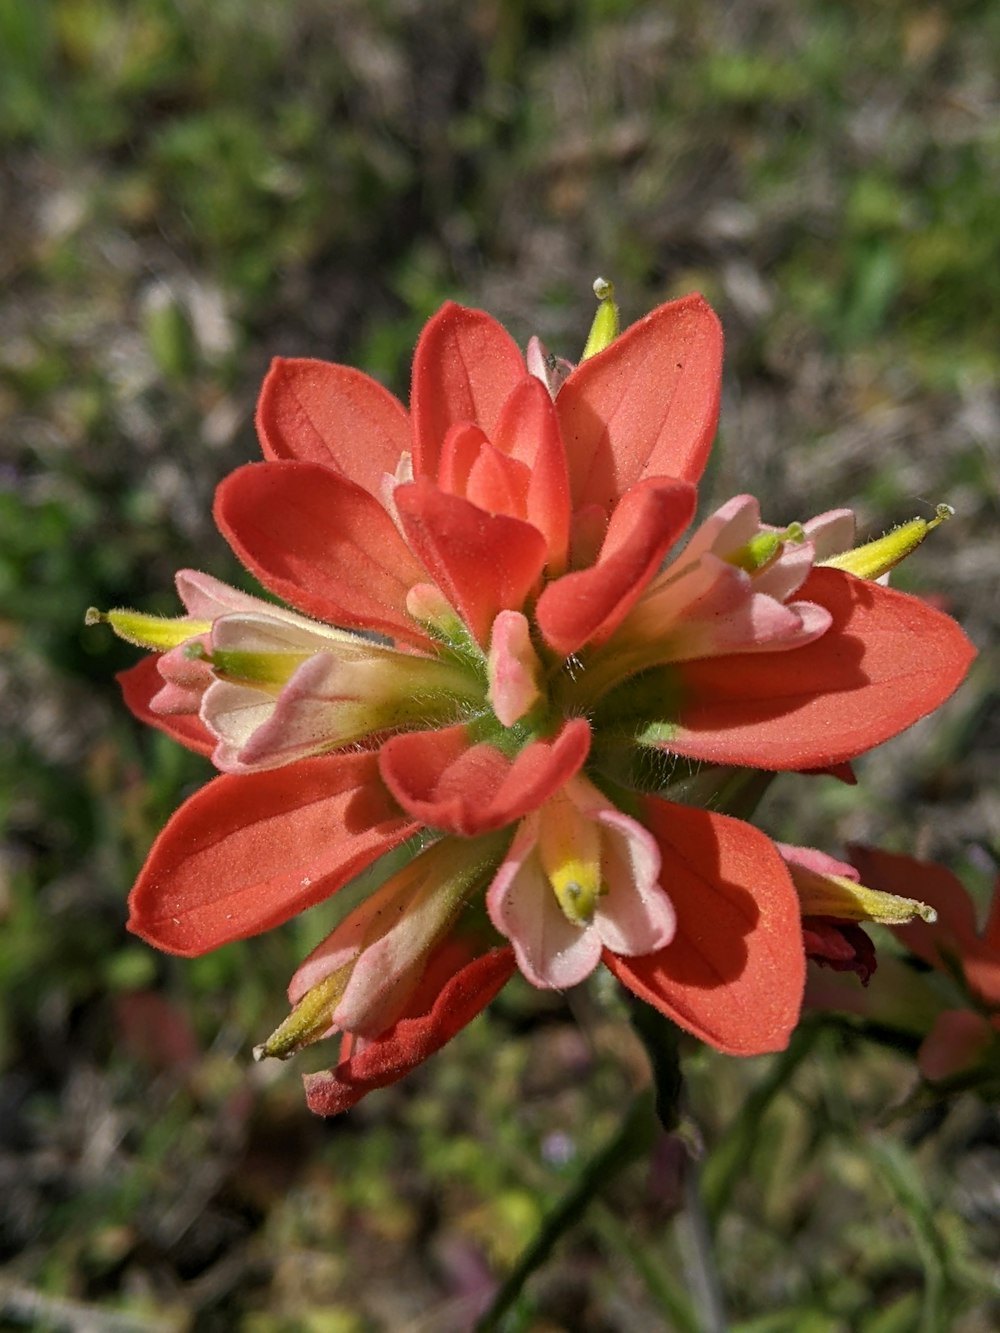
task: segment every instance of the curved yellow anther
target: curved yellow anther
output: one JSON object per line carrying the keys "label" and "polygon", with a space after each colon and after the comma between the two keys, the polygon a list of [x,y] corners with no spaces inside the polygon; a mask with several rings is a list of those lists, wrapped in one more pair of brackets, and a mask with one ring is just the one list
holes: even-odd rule
{"label": "curved yellow anther", "polygon": [[284,686],[297,669],[307,659],[308,653],[296,653],[264,652],[217,649],[204,657],[209,661],[220,678],[258,686],[264,689]]}
{"label": "curved yellow anther", "polygon": [[889,925],[905,924],[916,918],[932,924],[937,918],[936,909],[921,901],[873,889],[842,876],[817,872],[795,863],[790,863],[789,868],[798,894],[803,915],[817,915],[858,922],[869,921]]}
{"label": "curved yellow anther", "polygon": [[91,606],[87,611],[84,619],[87,626],[103,623],[109,624],[118,637],[137,646],[160,652],[174,648],[187,640],[209,632],[212,626],[211,620],[199,620],[192,617],[179,617],[173,618],[150,615],[122,608],[103,612]]}
{"label": "curved yellow anther", "polygon": [[770,562],[779,551],[783,543],[781,534],[764,532],[757,535],[744,545],[726,556],[727,562],[751,574],[761,569]]}
{"label": "curved yellow anther", "polygon": [[889,572],[918,547],[932,530],[954,515],[953,507],[944,503],[936,505],[936,516],[930,520],[916,518],[892,530],[883,536],[818,563],[823,567],[845,570],[861,578],[874,580]]}

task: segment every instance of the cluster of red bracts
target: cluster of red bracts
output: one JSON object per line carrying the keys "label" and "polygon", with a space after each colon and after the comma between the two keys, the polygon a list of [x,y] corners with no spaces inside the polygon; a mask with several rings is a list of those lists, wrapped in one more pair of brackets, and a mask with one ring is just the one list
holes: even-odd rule
{"label": "cluster of red bracts", "polygon": [[973,650],[954,621],[916,599],[823,563],[853,545],[853,518],[844,510],[780,530],[762,524],[756,500],[742,495],[712,514],[682,546],[718,419],[722,339],[717,317],[699,297],[663,305],[567,373],[532,344],[526,361],[506,331],[486,314],[448,304],[427,324],[415,352],[410,410],[359,371],[318,361],[277,360],[263,387],[257,420],[265,460],[239,468],[218,487],[215,520],[244,565],[292,611],[186,570],[177,580],[187,615],[168,623],[122,611],[105,617],[126,637],[157,651],[121,678],[131,709],[224,770],[176,813],[156,842],[130,898],[130,928],[161,949],[192,956],[272,927],[324,899],[404,843],[414,854],[343,920],[292,978],[292,1013],[261,1051],[282,1056],[323,1035],[343,1033],[339,1064],[306,1080],[310,1106],[330,1115],[411,1069],[455,1034],[495,996],[517,967],[535,986],[571,987],[602,961],[625,986],[688,1031],[724,1051],[748,1055],[783,1048],[801,1010],[807,946],[832,965],[865,972],[875,965],[854,922],[879,914],[850,891],[854,871],[802,849],[780,848],[754,826],[713,809],[735,770],[834,771],[936,708],[964,678]]}

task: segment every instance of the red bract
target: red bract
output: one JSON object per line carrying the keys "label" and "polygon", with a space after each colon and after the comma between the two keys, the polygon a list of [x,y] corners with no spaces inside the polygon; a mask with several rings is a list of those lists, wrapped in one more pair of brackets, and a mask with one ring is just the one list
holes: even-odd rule
{"label": "red bract", "polygon": [[777,848],[760,832],[740,820],[647,797],[642,820],[656,836],[669,871],[663,880],[677,911],[677,932],[666,948],[635,959],[606,955],[605,963],[633,992],[703,1040],[722,1050],[743,1055],[783,1049],[797,1019],[802,996],[805,965],[798,900]]}
{"label": "red bract", "polygon": [[177,581],[187,615],[168,623],[126,611],[107,613],[118,633],[157,652],[121,678],[132,711],[213,759],[224,773],[179,810],[157,841],[132,895],[130,927],[159,948],[191,955],[270,927],[324,898],[409,837],[415,854],[339,924],[292,979],[293,1012],[261,1050],[283,1056],[332,1031],[345,1033],[341,1064],[309,1081],[310,1106],[330,1114],[421,1061],[485,1005],[517,965],[536,986],[564,987],[584,978],[600,959],[638,996],[717,1048],[746,1055],[782,1048],[798,1016],[805,964],[798,898],[784,860],[768,838],[744,822],[670,800],[692,763],[804,770],[839,766],[933,710],[962,680],[973,650],[951,619],[913,599],[817,563],[851,545],[854,523],[844,510],[781,530],[763,525],[755,499],[742,495],[715,512],[663,566],[690,524],[718,413],[722,331],[705,301],[692,297],[662,306],[574,369],[549,365],[536,343],[527,364],[508,333],[486,314],[449,304],[429,321],[415,351],[410,412],[378,384],[352,369],[312,360],[276,360],[264,384],[256,419],[266,461],[238,468],[217,489],[215,520],[243,563],[285,607],[246,595],[188,570]]}

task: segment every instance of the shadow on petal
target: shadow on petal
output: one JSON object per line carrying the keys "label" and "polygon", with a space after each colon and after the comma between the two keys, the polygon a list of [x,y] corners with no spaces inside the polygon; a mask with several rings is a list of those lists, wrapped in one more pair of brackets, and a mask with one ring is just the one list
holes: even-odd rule
{"label": "shadow on petal", "polygon": [[677,931],[671,943],[654,954],[627,959],[605,952],[604,962],[629,989],[699,1038],[725,1052],[748,1055],[783,1049],[799,1015],[806,971],[797,895],[778,851],[764,834],[739,820],[649,798],[643,804],[643,821],[659,842],[663,863],[661,882],[677,913]]}

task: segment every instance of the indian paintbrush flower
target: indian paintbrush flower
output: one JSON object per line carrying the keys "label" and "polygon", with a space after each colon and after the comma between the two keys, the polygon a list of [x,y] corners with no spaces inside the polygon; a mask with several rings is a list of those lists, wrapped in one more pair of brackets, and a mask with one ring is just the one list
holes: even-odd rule
{"label": "indian paintbrush flower", "polygon": [[448,303],[427,323],[416,348],[409,410],[372,379],[344,365],[277,359],[263,386],[256,421],[265,461],[239,467],[217,488],[215,521],[242,562],[283,605],[248,596],[192,570],[177,576],[185,616],[166,621],[123,610],[97,616],[152,654],[121,677],[134,713],[211,758],[223,772],[185,803],[157,839],[130,897],[130,928],[160,949],[191,956],[272,927],[326,898],[403,843],[414,855],[344,919],[294,976],[291,1015],[259,1051],[283,1056],[331,1032],[344,1033],[337,1068],[308,1078],[309,1105],[331,1114],[413,1067],[467,1023],[518,969],[538,987],[570,987],[603,962],[625,986],[690,1032],[726,1052],[749,1054],[783,1048],[800,1012],[806,953],[795,864],[745,819],[683,802],[694,775],[716,805],[734,773],[836,770],[936,708],[964,678],[973,650],[953,620],[919,601],[871,581],[907,552],[853,558],[853,517],[843,509],[783,527],[766,526],[751,495],[721,506],[683,544],[718,419],[722,342],[719,320],[699,296],[665,304],[621,333],[608,283],[584,358],[574,369],[532,340],[526,357],[489,315]]}

